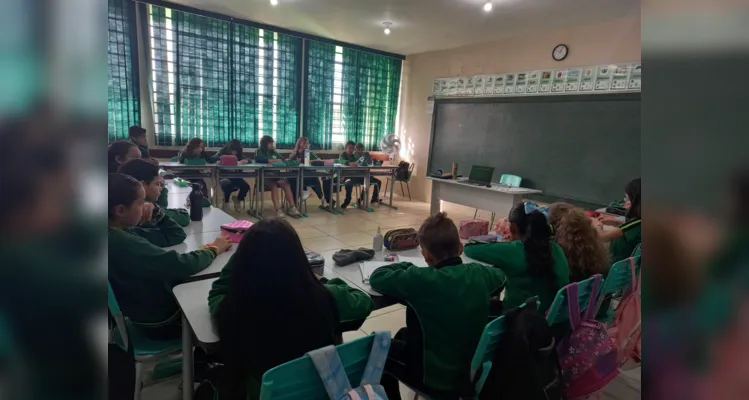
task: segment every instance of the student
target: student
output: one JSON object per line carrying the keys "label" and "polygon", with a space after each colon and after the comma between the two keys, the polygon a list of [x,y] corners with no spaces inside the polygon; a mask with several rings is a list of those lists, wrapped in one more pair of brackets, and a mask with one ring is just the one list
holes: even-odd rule
{"label": "student", "polygon": [[[350,166],[358,166],[357,162],[363,155],[357,155],[355,152],[356,144],[352,141],[347,141],[344,152],[340,154],[338,161],[340,164]],[[346,181],[345,186],[346,193],[344,203],[340,205],[342,209],[347,208],[351,201],[351,195],[354,184],[363,184],[363,178],[351,178]],[[375,186],[373,193],[371,203],[377,203],[379,191],[378,186]],[[372,183],[376,180],[374,177]],[[359,200],[361,203],[361,197]]]}
{"label": "student", "polygon": [[181,334],[179,308],[171,291],[173,286],[209,266],[217,255],[230,249],[231,241],[220,234],[213,242],[197,250],[181,254],[174,250],[168,251],[127,230],[137,225],[142,218],[145,201],[145,191],[142,184],[134,178],[117,172],[108,176],[108,278],[123,313],[150,338],[156,340],[165,340],[179,338]]}
{"label": "student", "polygon": [[[309,196],[307,189],[307,187],[311,187],[324,206],[326,202],[331,203],[330,188],[330,179],[326,178],[322,180],[322,188],[320,185],[320,180],[317,178],[304,178],[302,197],[306,200]],[[297,141],[295,146],[288,158],[288,160],[298,161],[303,164],[305,155],[305,150],[310,147],[308,138],[301,136]],[[310,151],[310,160],[319,160],[319,156],[313,152]],[[292,192],[294,192],[295,186],[292,187]]]}
{"label": "student", "polygon": [[398,263],[382,267],[374,271],[369,279],[372,288],[407,305],[406,318],[406,327],[397,333],[391,345],[382,381],[389,399],[399,399],[398,379],[434,398],[456,398],[470,390],[470,363],[482,332],[488,320],[491,296],[497,294],[506,282],[505,274],[498,269],[475,263],[464,263],[460,257],[463,249],[455,223],[444,213],[438,213],[427,218],[421,226],[418,233],[422,254],[428,264],[428,268],[417,267],[409,263]]}
{"label": "student", "polygon": [[[605,242],[610,242],[609,247],[609,251],[611,258],[611,262],[615,263],[631,256],[636,247],[641,243],[641,178],[636,178],[629,182],[625,187],[625,201],[624,208],[628,210],[625,215],[625,222],[620,225],[618,221],[612,217],[603,215],[599,217],[596,225],[600,230],[600,237]],[[604,230],[603,225],[614,226],[618,228]]]}
{"label": "student", "polygon": [[116,173],[121,165],[132,159],[137,159],[141,158],[141,153],[136,144],[128,141],[120,140],[122,141],[115,141],[108,146],[108,173]]}
{"label": "student", "polygon": [[137,146],[141,153],[141,158],[147,159],[151,158],[149,152],[146,135],[146,130],[139,126],[134,125],[130,126],[128,131],[129,135],[130,141]]}
{"label": "student", "polygon": [[[284,191],[287,201],[291,207],[288,213],[295,218],[301,215],[295,205],[294,196],[287,180],[281,179],[265,179],[265,188],[269,189],[271,193],[271,199],[275,210],[279,219],[286,216],[281,210],[278,201],[277,194],[275,189],[280,188]],[[264,162],[270,164],[284,161],[282,156],[276,151],[274,139],[270,136],[265,136],[261,137],[259,147],[255,152],[255,162]]]}
{"label": "student", "polygon": [[[178,154],[178,162],[185,164],[187,160],[204,160],[206,164],[212,160],[205,152],[205,143],[199,138],[196,137],[191,139],[185,147]],[[207,200],[210,195],[209,189],[204,179],[188,179],[189,182],[200,184],[203,195]]]}
{"label": "student", "polygon": [[221,339],[221,355],[227,369],[227,391],[230,398],[244,398],[247,392],[250,399],[258,399],[262,375],[271,368],[304,355],[308,351],[335,344],[343,323],[353,321],[363,322],[373,309],[373,302],[366,293],[348,286],[340,279],[321,281],[312,273],[299,237],[289,223],[280,219],[265,219],[255,224],[245,233],[235,253],[221,272],[221,276],[212,285],[208,299],[209,307]]}
{"label": "student", "polygon": [[[227,179],[222,179],[220,183],[224,194],[224,204],[228,204],[231,196],[234,206],[235,212],[241,212],[242,208],[242,203],[248,194],[250,187],[248,183],[243,178],[231,178]],[[248,160],[243,155],[243,147],[239,139],[233,139],[219,150],[214,156],[210,158],[210,162],[219,162],[221,157],[225,155],[236,155],[239,165],[247,164]],[[238,193],[235,197],[230,194],[238,189]]]}
{"label": "student", "polygon": [[163,184],[163,180],[159,174],[159,167],[150,161],[142,159],[134,159],[127,162],[120,167],[119,172],[132,177],[141,183],[145,192],[146,202],[143,206],[143,214],[140,222],[137,227],[125,228],[128,232],[134,233],[148,240],[155,245],[162,247],[172,246],[184,242],[186,234],[182,227],[154,202],[158,200]]}
{"label": "student", "polygon": [[591,223],[590,219],[583,210],[567,203],[558,202],[553,204],[549,208],[549,222],[553,228],[556,241],[564,251],[569,267],[570,282],[579,282],[596,274],[607,275],[611,263],[607,252],[598,236],[598,233]]}
{"label": "student", "polygon": [[553,239],[551,228],[547,220],[545,207],[538,207],[532,202],[516,203],[511,210],[508,217],[512,239],[511,241],[486,244],[478,244],[466,246],[465,253],[468,257],[491,264],[500,269],[507,275],[508,281],[502,308],[507,310],[518,306],[533,296],[538,296],[540,303],[540,312],[545,312],[551,304],[558,290],[569,283],[569,266],[563,250]]}

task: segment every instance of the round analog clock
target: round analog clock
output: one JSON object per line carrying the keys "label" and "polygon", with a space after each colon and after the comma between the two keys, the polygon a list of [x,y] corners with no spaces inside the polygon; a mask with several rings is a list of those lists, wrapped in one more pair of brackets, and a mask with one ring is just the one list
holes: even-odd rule
{"label": "round analog clock", "polygon": [[552,55],[553,59],[557,61],[561,61],[563,60],[568,56],[569,50],[568,46],[564,44],[560,44],[556,46],[555,46],[553,50]]}

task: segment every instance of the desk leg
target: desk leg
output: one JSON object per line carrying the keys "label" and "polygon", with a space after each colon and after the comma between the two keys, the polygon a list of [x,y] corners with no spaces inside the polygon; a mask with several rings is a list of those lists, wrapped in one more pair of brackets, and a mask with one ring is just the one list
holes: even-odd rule
{"label": "desk leg", "polygon": [[221,207],[220,200],[219,200],[221,196],[219,195],[220,187],[220,179],[219,168],[217,167],[213,169],[214,186],[213,195],[213,200],[216,207]]}
{"label": "desk leg", "polygon": [[[340,185],[341,179],[341,174],[336,174],[334,173],[334,178],[336,185],[336,211],[341,214],[343,214],[340,201],[340,195],[341,183]],[[339,172],[337,171],[333,170],[335,171],[334,172]],[[337,175],[337,179],[335,178]]]}
{"label": "desk leg", "polygon": [[264,219],[264,169],[261,169],[259,173],[260,177],[260,181],[259,179],[260,185],[258,191],[260,199],[259,200],[260,206],[257,212],[257,215],[260,220]]}
{"label": "desk leg", "polygon": [[189,322],[183,314],[182,317],[182,382],[183,400],[193,400],[193,355],[192,334]]}
{"label": "desk leg", "polygon": [[[298,199],[298,208],[303,217],[307,217],[307,207],[306,202],[303,201],[303,196],[301,190],[297,193],[299,194]],[[299,168],[299,180],[301,189],[303,190],[304,186],[304,168]]]}
{"label": "desk leg", "polygon": [[365,174],[364,181],[364,188],[363,193],[365,197],[364,200],[364,210],[369,212],[373,212],[374,211],[370,206],[370,201],[369,188],[371,180],[371,173],[369,168]]}
{"label": "desk leg", "polygon": [[335,172],[336,171],[332,170],[333,171],[330,177],[329,188],[328,209],[330,213],[334,214],[337,212],[333,207],[333,196],[335,185]]}
{"label": "desk leg", "polygon": [[433,181],[432,185],[430,209],[430,216],[440,212],[440,195],[439,191],[441,186],[441,184],[435,181]]}
{"label": "desk leg", "polygon": [[393,193],[395,181],[396,174],[396,170],[391,168],[390,187],[389,204],[385,205],[389,207],[396,210],[399,208],[395,206],[393,206]]}

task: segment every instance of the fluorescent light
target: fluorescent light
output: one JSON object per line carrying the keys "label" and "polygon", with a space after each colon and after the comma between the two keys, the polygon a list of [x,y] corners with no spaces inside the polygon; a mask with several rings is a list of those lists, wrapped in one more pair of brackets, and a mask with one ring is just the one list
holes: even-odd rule
{"label": "fluorescent light", "polygon": [[278,0],[270,0],[270,4],[273,6],[279,5],[278,4]]}
{"label": "fluorescent light", "polygon": [[385,28],[384,31],[385,34],[388,35],[389,35],[391,31],[390,30],[389,28]]}
{"label": "fluorescent light", "polygon": [[484,11],[486,12],[490,12],[492,10],[493,6],[491,2],[487,2],[483,7]]}
{"label": "fluorescent light", "polygon": [[384,31],[385,35],[389,35],[391,33],[390,26],[393,24],[390,22],[384,22],[383,24],[385,27]]}

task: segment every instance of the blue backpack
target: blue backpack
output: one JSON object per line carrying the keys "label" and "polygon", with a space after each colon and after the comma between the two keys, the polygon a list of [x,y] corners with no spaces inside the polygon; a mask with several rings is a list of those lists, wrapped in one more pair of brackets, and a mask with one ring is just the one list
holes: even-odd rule
{"label": "blue backpack", "polygon": [[387,400],[384,388],[379,384],[386,360],[391,341],[390,332],[386,331],[374,332],[375,336],[369,357],[358,388],[352,388],[347,376],[343,365],[335,347],[331,345],[307,353],[310,357],[322,381],[331,400]]}

